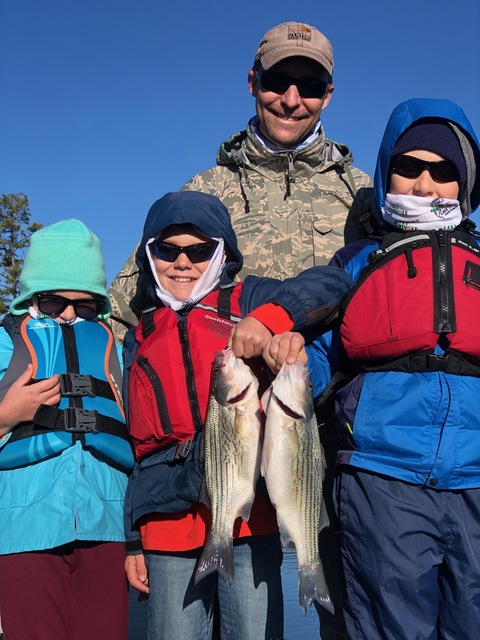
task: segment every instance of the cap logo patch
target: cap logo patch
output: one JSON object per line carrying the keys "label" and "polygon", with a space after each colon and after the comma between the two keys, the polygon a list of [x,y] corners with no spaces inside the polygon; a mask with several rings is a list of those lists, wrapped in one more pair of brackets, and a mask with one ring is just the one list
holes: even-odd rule
{"label": "cap logo patch", "polygon": [[303,25],[298,25],[294,26],[288,26],[287,40],[297,40],[300,45],[302,41],[311,42],[311,29]]}

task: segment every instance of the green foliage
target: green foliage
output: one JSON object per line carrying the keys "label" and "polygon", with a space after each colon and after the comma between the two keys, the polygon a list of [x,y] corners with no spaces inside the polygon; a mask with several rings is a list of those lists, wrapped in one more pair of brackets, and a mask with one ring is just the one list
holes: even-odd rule
{"label": "green foliage", "polygon": [[41,228],[41,224],[31,222],[31,216],[28,198],[25,194],[5,194],[0,197],[0,315],[6,312],[12,299],[19,294],[19,276],[23,265],[24,251],[28,245],[31,234]]}

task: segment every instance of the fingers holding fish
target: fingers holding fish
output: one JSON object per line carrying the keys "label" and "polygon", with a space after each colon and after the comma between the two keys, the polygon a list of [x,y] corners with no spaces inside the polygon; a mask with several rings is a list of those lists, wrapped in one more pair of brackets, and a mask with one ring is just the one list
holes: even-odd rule
{"label": "fingers holding fish", "polygon": [[303,336],[297,332],[286,332],[284,333],[275,335],[271,339],[265,346],[262,354],[265,361],[273,373],[277,374],[284,363],[293,364],[298,360],[301,364],[305,365],[307,361],[307,356],[304,348],[305,340]]}

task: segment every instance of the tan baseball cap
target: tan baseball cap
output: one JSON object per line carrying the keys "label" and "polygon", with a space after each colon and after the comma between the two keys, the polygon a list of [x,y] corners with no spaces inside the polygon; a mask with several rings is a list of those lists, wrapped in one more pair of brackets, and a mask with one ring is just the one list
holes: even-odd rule
{"label": "tan baseball cap", "polygon": [[254,63],[254,69],[261,65],[263,70],[267,70],[285,58],[296,56],[301,56],[309,58],[321,64],[332,77],[333,71],[333,55],[331,43],[323,34],[314,27],[304,23],[294,22],[285,22],[271,29],[263,36],[256,53]]}

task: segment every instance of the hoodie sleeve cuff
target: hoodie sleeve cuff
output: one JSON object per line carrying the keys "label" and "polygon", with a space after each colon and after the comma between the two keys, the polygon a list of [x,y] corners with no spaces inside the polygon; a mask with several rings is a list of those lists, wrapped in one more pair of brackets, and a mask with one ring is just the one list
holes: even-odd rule
{"label": "hoodie sleeve cuff", "polygon": [[279,334],[293,329],[294,323],[289,313],[282,307],[273,303],[268,303],[257,308],[247,315],[253,317],[265,326],[274,334]]}

